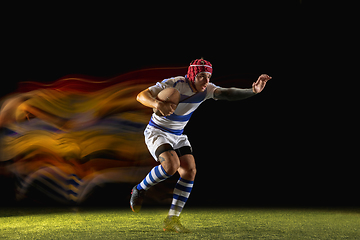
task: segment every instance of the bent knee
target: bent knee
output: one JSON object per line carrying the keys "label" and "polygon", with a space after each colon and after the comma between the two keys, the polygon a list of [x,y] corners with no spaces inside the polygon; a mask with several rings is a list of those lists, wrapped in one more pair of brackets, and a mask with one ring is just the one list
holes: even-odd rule
{"label": "bent knee", "polygon": [[174,175],[178,170],[180,166],[180,161],[175,151],[171,150],[169,151],[163,152],[159,157],[159,161],[168,175]]}
{"label": "bent knee", "polygon": [[188,180],[193,181],[195,178],[196,174],[196,170],[195,166],[194,168],[182,168],[182,166],[179,170],[180,176],[185,179]]}
{"label": "bent knee", "polygon": [[172,175],[173,175],[178,171],[179,167],[179,165],[174,164],[172,165],[171,165],[166,168],[164,168],[167,173],[167,174]]}
{"label": "bent knee", "polygon": [[191,168],[187,170],[188,175],[192,178],[195,178],[197,170],[195,166],[194,168]]}

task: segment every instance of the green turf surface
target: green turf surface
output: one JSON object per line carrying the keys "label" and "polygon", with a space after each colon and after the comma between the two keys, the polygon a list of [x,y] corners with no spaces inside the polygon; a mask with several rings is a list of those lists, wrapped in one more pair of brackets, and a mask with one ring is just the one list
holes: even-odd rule
{"label": "green turf surface", "polygon": [[167,213],[167,209],[145,209],[137,214],[133,213],[128,209],[81,209],[71,208],[67,209],[45,208],[41,209],[21,208],[14,209],[1,209],[0,220],[0,239],[360,239],[360,209],[263,209],[257,208],[201,209],[188,208],[184,210],[181,220],[184,226],[193,232],[188,234],[182,234],[163,232],[162,227],[162,222]]}

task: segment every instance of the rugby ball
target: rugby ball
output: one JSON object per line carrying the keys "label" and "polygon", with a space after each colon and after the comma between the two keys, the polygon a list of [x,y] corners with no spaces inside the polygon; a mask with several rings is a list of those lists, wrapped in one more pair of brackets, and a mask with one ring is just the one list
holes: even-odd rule
{"label": "rugby ball", "polygon": [[[160,92],[159,93],[156,98],[161,101],[166,102],[170,102],[176,105],[177,106],[180,100],[180,93],[177,89],[173,88],[166,88]],[[163,115],[155,108],[153,110],[156,115],[161,116]]]}

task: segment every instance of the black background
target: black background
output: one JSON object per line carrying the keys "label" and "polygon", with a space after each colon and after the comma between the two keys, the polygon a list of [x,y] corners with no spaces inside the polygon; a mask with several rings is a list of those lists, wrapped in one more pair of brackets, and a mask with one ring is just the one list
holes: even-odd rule
{"label": "black background", "polygon": [[355,187],[358,181],[354,175],[355,161],[347,151],[350,146],[344,143],[345,135],[342,128],[346,123],[343,118],[336,124],[334,120],[342,110],[324,92],[322,86],[324,68],[331,69],[329,55],[322,39],[328,27],[326,18],[317,19],[316,6],[312,6],[306,1],[256,1],[249,4],[176,3],[179,5],[126,4],[110,6],[103,5],[35,5],[9,7],[2,31],[2,95],[16,91],[18,83],[22,81],[52,82],[69,74],[79,74],[107,78],[138,69],[167,66],[187,66],[191,60],[202,57],[214,64],[213,82],[222,87],[222,81],[230,79],[231,86],[247,88],[263,72],[273,77],[261,94],[241,102],[207,101],[194,113],[185,131],[192,144],[198,170],[195,186],[190,201],[194,204],[235,205],[359,205]]}

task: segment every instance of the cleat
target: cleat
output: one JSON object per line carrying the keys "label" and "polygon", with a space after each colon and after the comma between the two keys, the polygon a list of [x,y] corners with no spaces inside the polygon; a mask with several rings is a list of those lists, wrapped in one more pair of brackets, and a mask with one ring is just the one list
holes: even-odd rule
{"label": "cleat", "polygon": [[180,233],[190,233],[191,231],[185,228],[180,222],[180,217],[174,216],[167,216],[164,221],[163,226],[163,230],[166,231],[170,231]]}
{"label": "cleat", "polygon": [[137,189],[137,185],[135,185],[132,190],[131,195],[130,202],[130,206],[133,212],[138,213],[140,211],[143,201],[146,191],[144,190],[139,190]]}

